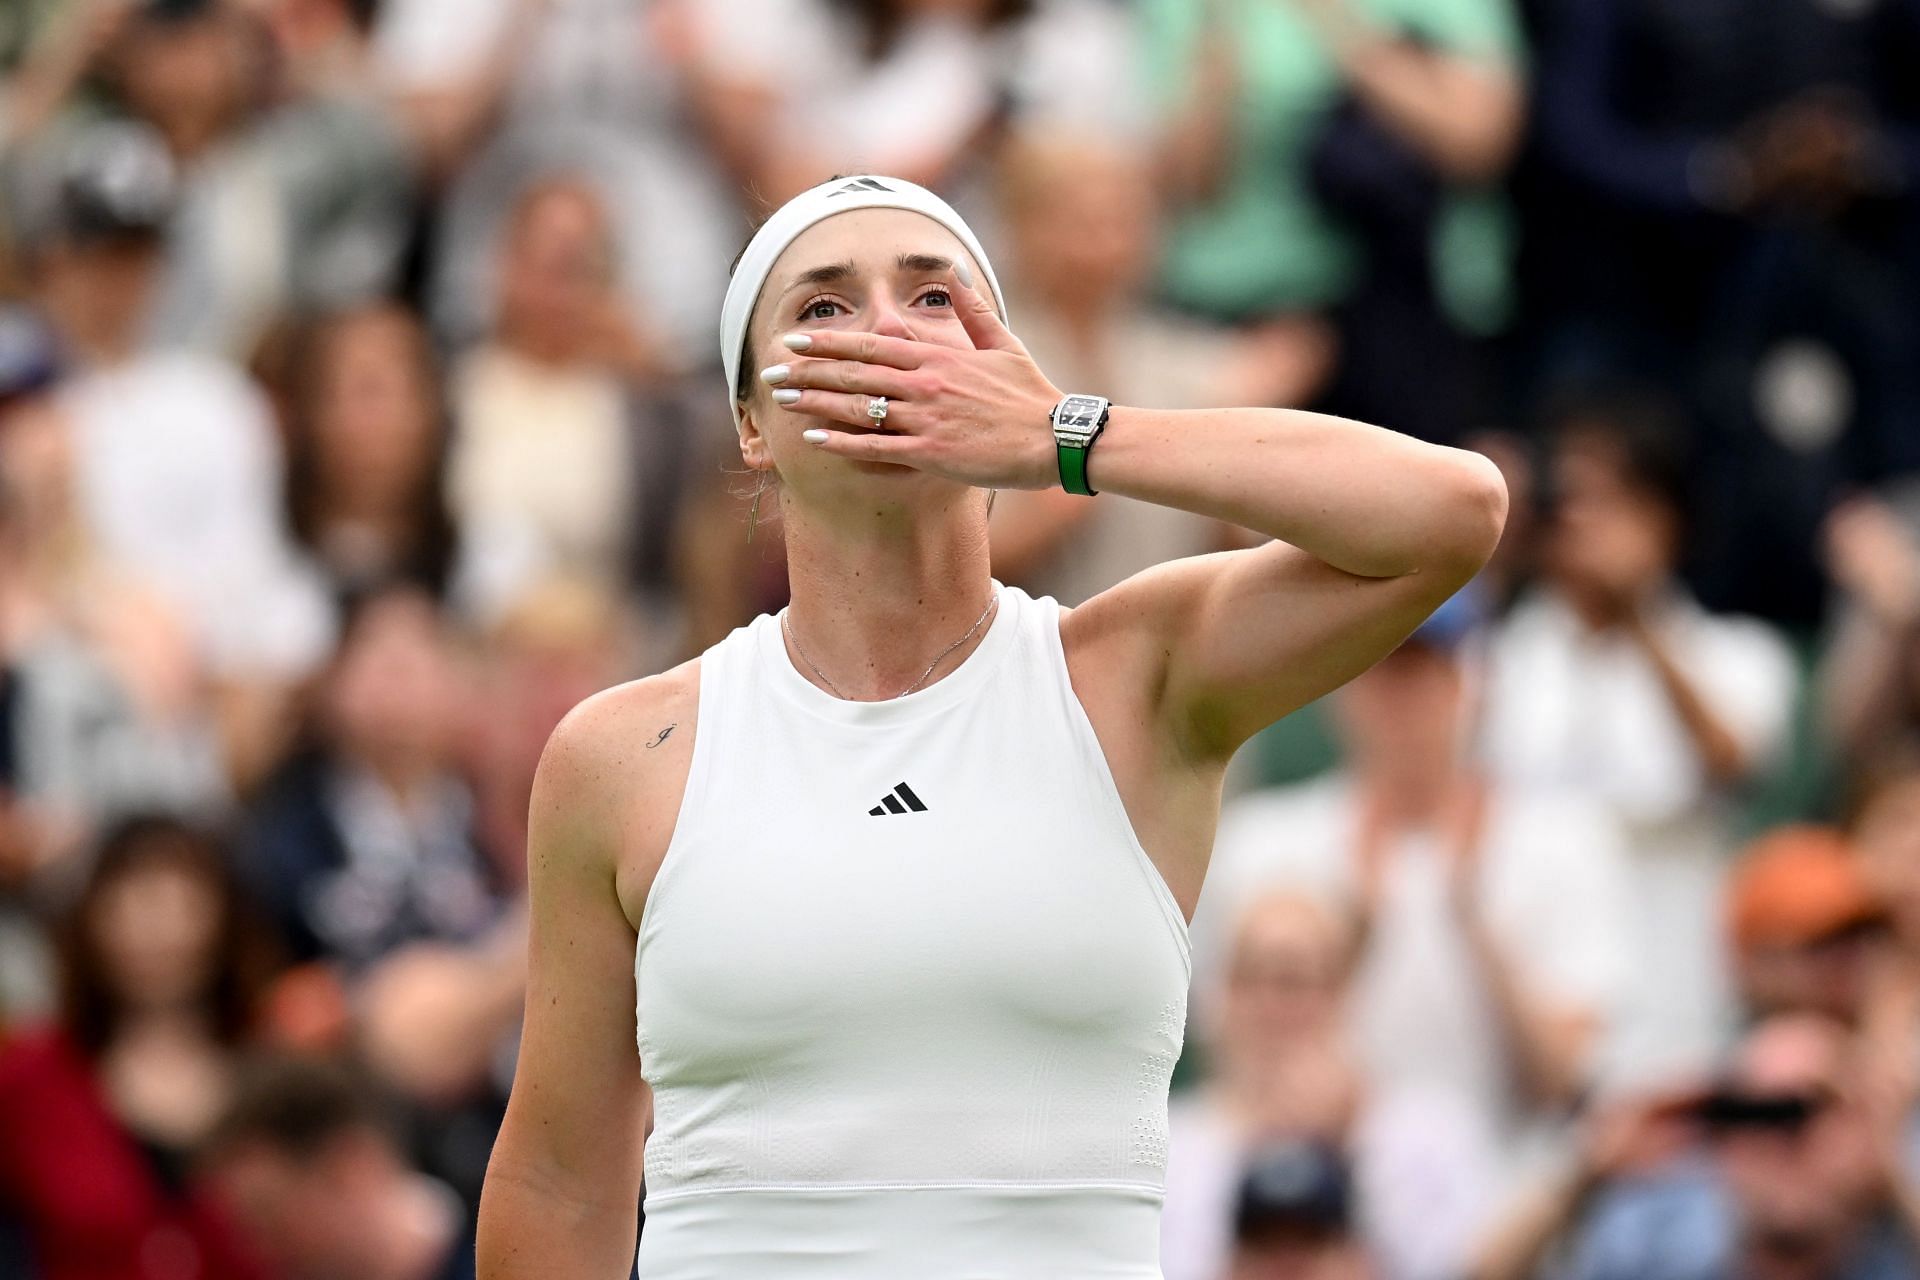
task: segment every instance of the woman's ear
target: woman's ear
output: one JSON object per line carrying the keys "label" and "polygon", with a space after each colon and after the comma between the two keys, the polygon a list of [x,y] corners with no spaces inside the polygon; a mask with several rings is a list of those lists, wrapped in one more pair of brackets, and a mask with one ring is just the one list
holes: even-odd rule
{"label": "woman's ear", "polygon": [[737,430],[742,458],[748,468],[756,471],[773,469],[773,461],[765,436],[761,431],[754,415],[755,411],[750,405],[743,405],[740,412]]}

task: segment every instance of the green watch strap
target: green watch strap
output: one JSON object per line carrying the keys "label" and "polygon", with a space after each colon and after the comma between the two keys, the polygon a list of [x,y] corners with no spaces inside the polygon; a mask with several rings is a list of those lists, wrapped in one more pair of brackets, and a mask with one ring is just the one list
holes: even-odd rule
{"label": "green watch strap", "polygon": [[1087,479],[1087,463],[1091,448],[1091,440],[1087,446],[1072,446],[1057,442],[1058,467],[1062,486],[1067,493],[1085,496],[1096,496],[1096,491],[1092,489]]}

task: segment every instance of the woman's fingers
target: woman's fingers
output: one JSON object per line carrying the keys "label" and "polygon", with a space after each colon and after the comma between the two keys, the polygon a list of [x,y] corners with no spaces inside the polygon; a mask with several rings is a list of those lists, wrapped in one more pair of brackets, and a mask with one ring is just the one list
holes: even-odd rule
{"label": "woman's fingers", "polygon": [[822,451],[857,460],[887,462],[912,466],[923,451],[923,443],[914,437],[884,433],[862,433],[815,427],[803,433],[803,439]]}
{"label": "woman's fingers", "polygon": [[783,388],[807,388],[869,395],[883,395],[898,399],[911,397],[911,390],[902,371],[886,366],[839,359],[807,359],[770,367],[761,373],[762,380],[773,386]]}
{"label": "woman's fingers", "polygon": [[872,333],[822,329],[809,333],[788,334],[781,340],[787,348],[817,358],[844,360],[881,365],[901,370],[912,370],[920,367],[932,349],[929,344]]}
{"label": "woman's fingers", "polygon": [[911,405],[889,399],[887,418],[876,420],[869,415],[869,408],[874,398],[868,395],[821,390],[781,387],[774,392],[775,401],[793,413],[898,434],[912,431],[916,416]]}
{"label": "woman's fingers", "polygon": [[971,270],[957,262],[950,274],[954,283],[953,300],[960,320],[976,349],[1024,350],[1018,339],[1003,324],[993,303],[973,286]]}

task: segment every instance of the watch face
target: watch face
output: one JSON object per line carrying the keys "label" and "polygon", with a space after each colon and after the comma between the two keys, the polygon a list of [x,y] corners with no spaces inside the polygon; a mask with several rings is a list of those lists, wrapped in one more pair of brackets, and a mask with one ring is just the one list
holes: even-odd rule
{"label": "watch face", "polygon": [[1096,397],[1082,396],[1068,396],[1058,412],[1057,425],[1060,430],[1078,435],[1090,432],[1097,427],[1104,407],[1103,401]]}

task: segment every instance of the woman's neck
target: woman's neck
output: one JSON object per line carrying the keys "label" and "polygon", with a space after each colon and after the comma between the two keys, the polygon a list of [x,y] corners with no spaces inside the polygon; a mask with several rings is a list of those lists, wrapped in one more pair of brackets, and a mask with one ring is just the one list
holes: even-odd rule
{"label": "woman's neck", "polygon": [[960,664],[978,643],[986,628],[942,658],[940,653],[968,632],[990,601],[991,570],[986,531],[976,493],[960,492],[951,505],[936,512],[889,507],[830,517],[800,511],[792,500],[783,504],[791,597],[789,650],[797,639],[805,653],[794,653],[796,668],[815,682],[822,672],[840,696],[861,701],[891,699],[923,677],[930,684]]}

